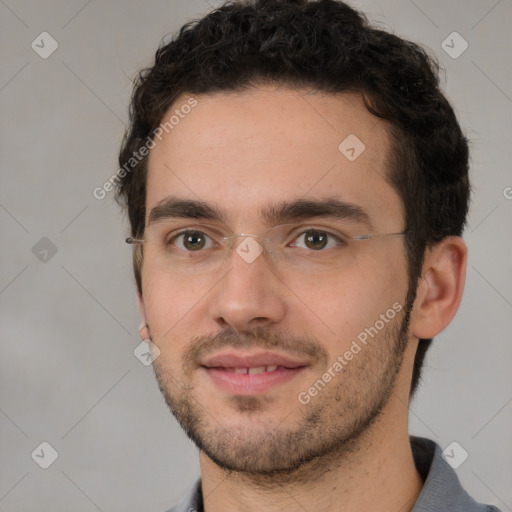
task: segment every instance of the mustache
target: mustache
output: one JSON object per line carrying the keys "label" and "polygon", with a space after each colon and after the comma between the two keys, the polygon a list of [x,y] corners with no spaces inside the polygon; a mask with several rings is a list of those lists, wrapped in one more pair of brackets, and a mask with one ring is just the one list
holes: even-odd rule
{"label": "mustache", "polygon": [[197,367],[199,359],[224,348],[244,349],[253,348],[268,350],[276,349],[287,354],[303,357],[307,356],[312,363],[327,365],[329,357],[327,352],[315,337],[307,336],[299,336],[286,332],[276,332],[260,326],[249,331],[243,331],[237,332],[229,328],[224,329],[218,333],[193,337],[182,356],[184,373],[188,373]]}

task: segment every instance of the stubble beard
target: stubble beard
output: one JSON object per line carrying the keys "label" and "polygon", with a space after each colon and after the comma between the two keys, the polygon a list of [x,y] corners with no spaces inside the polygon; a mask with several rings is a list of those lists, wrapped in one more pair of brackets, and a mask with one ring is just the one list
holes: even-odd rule
{"label": "stubble beard", "polygon": [[[401,319],[391,322],[355,356],[339,375],[305,405],[298,403],[292,415],[296,417],[292,424],[275,409],[275,419],[269,428],[257,420],[259,412],[269,411],[272,407],[265,396],[235,396],[230,399],[235,413],[248,416],[247,420],[235,427],[223,425],[223,419],[195,399],[193,384],[176,381],[170,370],[155,361],[153,365],[158,384],[168,406],[187,435],[213,462],[226,471],[234,472],[263,487],[274,486],[278,483],[309,481],[322,478],[335,465],[342,464],[345,458],[360,449],[370,428],[380,417],[391,397],[407,343],[411,305],[409,296]],[[265,340],[265,346],[293,346],[293,339],[287,339],[283,345],[275,335],[258,330],[254,334],[260,341]],[[232,341],[231,346],[237,345],[237,335],[228,335]],[[325,368],[317,375],[317,379],[324,373]],[[227,344],[225,336],[220,344]],[[328,362],[320,358],[327,367]]]}

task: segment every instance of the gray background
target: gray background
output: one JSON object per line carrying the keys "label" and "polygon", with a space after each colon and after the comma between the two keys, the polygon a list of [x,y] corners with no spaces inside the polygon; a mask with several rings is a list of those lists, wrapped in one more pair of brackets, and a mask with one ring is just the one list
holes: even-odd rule
{"label": "gray background", "polygon": [[[0,206],[1,245],[0,298],[2,345],[0,384],[0,511],[160,511],[174,504],[198,475],[197,452],[176,425],[160,395],[151,370],[132,355],[139,342],[137,313],[130,263],[130,249],[122,243],[128,228],[109,192],[104,200],[94,199],[92,191],[116,171],[116,154],[121,140],[131,88],[130,79],[140,67],[150,64],[160,39],[211,8],[204,0],[170,1],[0,0],[0,37],[2,52],[0,71],[1,167]],[[411,432],[435,439],[443,448],[456,440],[470,455],[456,472],[475,499],[496,504],[503,510],[512,510],[512,442],[510,434],[512,422],[511,331],[512,324],[511,225],[512,191],[510,126],[512,106],[511,30],[512,0],[432,1],[364,0],[352,2],[389,29],[432,48],[446,71],[445,88],[472,143],[472,172],[474,196],[466,238],[470,251],[465,297],[455,321],[436,341],[428,358],[424,383],[411,409]],[[60,46],[51,56],[43,60],[30,46],[42,31],[48,31]],[[60,454],[54,463],[44,471],[30,455],[45,440]],[[455,30],[470,44],[462,55],[454,60],[440,45]]]}

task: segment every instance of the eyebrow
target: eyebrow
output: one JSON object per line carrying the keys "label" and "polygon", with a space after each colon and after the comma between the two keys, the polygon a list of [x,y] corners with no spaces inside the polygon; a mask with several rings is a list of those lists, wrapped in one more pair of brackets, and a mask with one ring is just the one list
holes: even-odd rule
{"label": "eyebrow", "polygon": [[[369,215],[361,206],[334,198],[328,197],[320,199],[310,200],[300,199],[292,201],[282,201],[264,206],[260,213],[260,220],[270,226],[280,224],[317,218],[336,221],[351,221],[364,224],[372,231],[373,226]],[[213,221],[228,224],[228,216],[225,211],[216,208],[202,201],[180,198],[169,196],[160,201],[157,205],[150,210],[148,221],[148,226],[161,220],[178,219],[193,219]]]}

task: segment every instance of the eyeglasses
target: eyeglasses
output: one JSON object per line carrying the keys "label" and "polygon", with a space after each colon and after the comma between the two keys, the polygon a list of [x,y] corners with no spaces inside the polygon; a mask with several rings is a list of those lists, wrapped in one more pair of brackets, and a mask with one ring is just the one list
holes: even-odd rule
{"label": "eyeglasses", "polygon": [[266,255],[279,273],[306,274],[315,275],[330,274],[353,264],[361,255],[361,242],[378,239],[406,236],[406,232],[349,236],[334,227],[311,226],[292,224],[283,224],[272,227],[262,235],[243,233],[226,236],[218,226],[203,224],[183,227],[177,230],[175,223],[162,222],[154,224],[147,229],[144,240],[130,237],[125,240],[128,244],[144,246],[144,263],[158,265],[162,270],[180,275],[185,274],[195,275],[207,273],[213,274],[219,271],[231,253],[235,240],[242,239],[236,247],[236,254],[250,265],[262,255]]}

